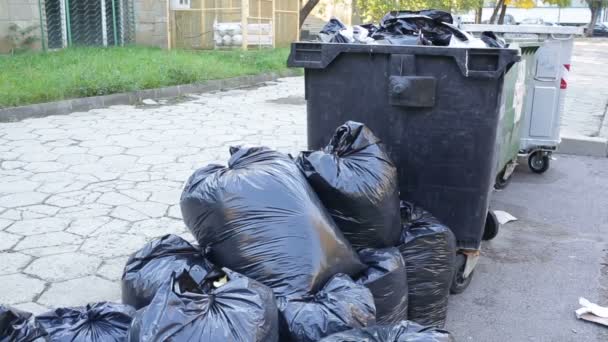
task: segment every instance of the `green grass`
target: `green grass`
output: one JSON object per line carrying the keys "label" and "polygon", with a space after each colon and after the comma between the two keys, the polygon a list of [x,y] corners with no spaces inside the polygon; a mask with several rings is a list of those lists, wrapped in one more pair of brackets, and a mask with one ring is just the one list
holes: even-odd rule
{"label": "green grass", "polygon": [[289,51],[285,49],[246,51],[191,51],[177,50],[167,51],[155,48],[139,47],[122,47],[118,48],[72,48],[50,53],[30,53],[11,56],[0,56],[0,108],[53,101],[72,98],[94,96],[183,84],[269,72],[287,70],[286,63]]}

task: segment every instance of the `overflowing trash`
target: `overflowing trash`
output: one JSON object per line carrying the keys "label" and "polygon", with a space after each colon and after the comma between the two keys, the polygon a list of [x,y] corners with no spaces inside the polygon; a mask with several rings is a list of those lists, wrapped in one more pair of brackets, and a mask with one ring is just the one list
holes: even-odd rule
{"label": "overflowing trash", "polygon": [[400,251],[396,248],[393,247],[379,250],[371,249],[364,249],[359,252],[360,259],[369,267],[357,280],[357,282],[366,286],[371,292],[374,298],[374,302],[376,307],[376,320],[378,324],[396,323],[407,319],[408,307],[408,292],[406,266]]}
{"label": "overflowing trash", "polygon": [[337,129],[329,144],[322,151],[306,152],[301,153],[297,160],[299,166],[344,235],[355,249],[392,247],[398,244],[401,233],[399,206],[399,187],[397,179],[397,171],[380,140],[363,124],[349,120]]}
{"label": "overflowing trash", "polygon": [[197,282],[186,270],[178,275],[173,275],[161,288],[148,306],[138,311],[134,318],[129,334],[129,342],[165,341],[187,341],[196,342],[219,341],[246,342],[278,342],[278,323],[276,302],[271,289],[253,280],[224,268],[220,271],[210,272],[202,282]]}
{"label": "overflowing trash", "polygon": [[196,170],[184,186],[180,203],[185,223],[200,244],[194,246],[181,237],[169,234],[148,242],[127,259],[122,278],[122,304],[106,302],[93,303],[83,307],[58,308],[38,316],[0,305],[0,342],[29,342],[41,338],[53,342],[79,341],[83,342],[214,341],[252,342],[372,341],[383,342],[420,341],[453,342],[449,333],[438,329],[445,322],[447,299],[454,267],[455,245],[452,233],[428,212],[407,202],[399,203],[397,171],[380,141],[364,124],[350,121],[337,128],[329,144],[322,151],[304,152],[295,159],[266,147],[231,147],[228,166],[210,165]]}
{"label": "overflowing trash", "polygon": [[373,26],[365,27],[364,25],[358,26],[348,27],[339,20],[333,17],[323,28],[319,33],[319,37],[323,42],[340,43],[352,43],[354,42],[367,44],[367,42],[371,44],[374,40],[371,36],[370,29],[374,32],[377,28]]}
{"label": "overflowing trash", "polygon": [[481,34],[480,38],[488,47],[503,48],[508,47],[508,45],[505,41],[505,40],[497,36],[494,32],[488,31],[483,31]]}
{"label": "overflowing trash", "polygon": [[139,309],[148,305],[154,297],[159,288],[167,281],[173,273],[179,274],[186,270],[198,282],[202,281],[211,267],[206,260],[199,249],[177,235],[169,234],[148,243],[141,249],[133,254],[128,260],[124,269],[121,283],[122,287],[122,302]]}
{"label": "overflowing trash", "polygon": [[466,37],[462,35],[460,30],[447,24],[452,24],[452,18],[450,14],[446,12],[435,10],[424,10],[419,12],[409,11],[400,11],[390,12],[384,16],[380,23],[380,27],[374,34],[372,38],[376,40],[386,40],[387,43],[399,45],[411,45],[405,44],[401,41],[404,37],[413,36],[419,37],[421,44],[417,45],[426,45],[449,46],[453,36],[456,35],[458,39],[466,41]]}
{"label": "overflowing trash", "polygon": [[0,305],[0,342],[31,342],[46,335],[44,331],[34,326],[34,325],[31,321],[32,314],[8,306]]}
{"label": "overflowing trash", "polygon": [[376,311],[372,294],[365,286],[355,283],[351,278],[343,274],[337,274],[329,280],[325,286],[315,294],[297,299],[278,298],[278,306],[280,313],[281,342],[309,342],[318,341],[325,336],[338,332],[358,327],[364,327],[375,324]]}
{"label": "overflowing trash", "polygon": [[331,335],[321,340],[323,342],[378,342],[454,342],[455,340],[451,334],[447,331],[432,327],[425,327],[410,321],[404,321],[391,325],[379,325],[366,328],[354,329]]}
{"label": "overflowing trash", "polygon": [[49,342],[70,342],[75,341],[98,342],[121,342],[126,341],[127,335],[135,310],[132,306],[106,302],[91,304],[84,307],[62,308],[58,308],[54,310],[40,315],[35,318],[36,326],[48,335],[44,338]]}
{"label": "overflowing trash", "polygon": [[456,246],[455,237],[448,227],[442,224],[432,215],[420,207],[408,202],[402,202],[402,219],[404,223],[403,232],[399,249],[405,261],[407,273],[408,289],[408,319],[425,326],[443,327],[446,319],[448,297],[453,276],[456,253]]}
{"label": "overflowing trash", "polygon": [[213,264],[231,269],[271,287],[278,297],[298,297],[316,293],[334,274],[341,273],[354,276],[364,269],[356,253],[342,234],[293,160],[286,155],[265,147],[232,147],[228,167],[213,164],[198,170],[188,180],[181,197],[181,207],[184,220]]}
{"label": "overflowing trash", "polygon": [[405,45],[463,46],[474,47],[505,47],[505,43],[492,32],[484,32],[480,38],[476,38],[455,26],[451,14],[445,11],[429,9],[418,11],[393,11],[386,14],[377,26],[374,23],[349,27],[336,18],[332,18],[322,29],[319,34],[319,38],[322,42],[341,43]]}
{"label": "overflowing trash", "polygon": [[[331,18],[328,22],[322,29],[319,33],[319,37],[322,41],[327,42],[344,43],[348,43],[351,37],[352,40],[352,34],[349,35],[346,25],[336,18]],[[340,32],[345,31],[342,33]]]}
{"label": "overflowing trash", "polygon": [[394,20],[401,19],[411,17],[422,16],[427,17],[438,23],[446,23],[453,24],[453,18],[451,13],[445,11],[434,9],[424,9],[417,11],[405,10],[391,11],[384,15],[380,22],[382,26],[389,22]]}

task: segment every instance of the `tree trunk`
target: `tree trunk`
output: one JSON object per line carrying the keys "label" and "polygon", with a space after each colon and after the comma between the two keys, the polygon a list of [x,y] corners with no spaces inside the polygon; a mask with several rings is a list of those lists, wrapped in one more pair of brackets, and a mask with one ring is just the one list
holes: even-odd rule
{"label": "tree trunk", "polygon": [[498,0],[493,10],[492,15],[490,19],[489,24],[495,24],[497,15],[498,15],[499,9],[501,9],[505,1],[506,0]]}
{"label": "tree trunk", "polygon": [[304,22],[307,17],[318,3],[321,1],[319,0],[308,0],[306,4],[300,9],[300,20],[299,24],[300,28],[301,28]]}
{"label": "tree trunk", "polygon": [[591,12],[591,18],[586,31],[585,36],[590,37],[594,36],[593,35],[593,30],[597,21],[600,11],[602,7],[602,2],[597,0],[586,0],[588,4],[589,8]]}
{"label": "tree trunk", "polygon": [[500,14],[498,21],[499,26],[500,25],[504,24],[504,20],[506,12],[507,6],[505,3],[503,3]]}
{"label": "tree trunk", "polygon": [[480,24],[482,20],[482,15],[483,7],[481,4],[476,10],[475,22],[476,24]]}
{"label": "tree trunk", "polygon": [[[352,9],[352,24],[355,25],[359,25],[363,23],[359,9],[358,2],[358,0],[352,0],[352,5],[351,3]],[[364,1],[366,0],[362,0]]]}

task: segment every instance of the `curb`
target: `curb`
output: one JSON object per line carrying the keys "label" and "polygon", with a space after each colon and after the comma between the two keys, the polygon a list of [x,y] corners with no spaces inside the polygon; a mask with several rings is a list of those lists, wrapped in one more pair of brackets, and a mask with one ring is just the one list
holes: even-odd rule
{"label": "curb", "polygon": [[54,115],[63,115],[75,112],[80,112],[117,105],[131,105],[139,103],[144,99],[154,99],[176,97],[196,93],[203,93],[254,86],[265,82],[274,81],[281,77],[300,76],[299,70],[287,70],[282,72],[276,72],[216,80],[211,80],[201,83],[180,85],[161,88],[151,89],[100,96],[80,98],[0,109],[0,122],[15,122],[30,118],[36,118]]}
{"label": "curb", "polygon": [[560,144],[557,153],[598,157],[608,157],[608,102],[606,102],[604,109],[603,115],[598,132],[598,136],[591,137],[578,135],[576,136],[562,136]]}
{"label": "curb", "polygon": [[599,157],[608,157],[608,139],[601,137],[595,137],[577,136],[573,137],[565,136],[561,136],[561,142],[558,149],[558,153],[563,154],[568,154]]}
{"label": "curb", "polygon": [[606,105],[604,110],[604,114],[602,120],[602,121],[599,132],[599,137],[606,138],[608,138],[608,102],[607,100]]}

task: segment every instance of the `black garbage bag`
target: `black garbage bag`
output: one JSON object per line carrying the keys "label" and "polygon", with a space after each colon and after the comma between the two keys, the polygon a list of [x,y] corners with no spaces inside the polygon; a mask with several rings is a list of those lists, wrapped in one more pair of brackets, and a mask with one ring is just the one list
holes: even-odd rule
{"label": "black garbage bag", "polygon": [[423,9],[425,10],[415,11],[407,10],[391,11],[384,15],[380,22],[382,26],[386,21],[403,17],[413,16],[419,15],[428,17],[432,19],[437,22],[453,24],[453,18],[451,13],[445,11],[433,9]]}
{"label": "black garbage bag", "polygon": [[85,307],[59,308],[40,315],[35,318],[36,326],[48,333],[45,341],[52,342],[70,342],[75,341],[98,342],[121,342],[126,341],[128,330],[135,312],[134,308],[127,305],[105,302],[90,304]]}
{"label": "black garbage bag", "polygon": [[[394,44],[406,45],[405,43],[413,37],[418,37],[419,45],[449,46],[453,35],[463,41],[469,40],[459,29],[451,25],[452,21],[450,13],[436,10],[425,10],[423,11],[404,11],[390,12],[382,19],[380,27],[372,36],[375,40],[386,40]],[[405,39],[407,41],[399,41]]]}
{"label": "black garbage bag", "polygon": [[349,38],[341,34],[341,30],[342,31],[348,28],[342,23],[339,19],[335,18],[331,18],[324,26],[319,33],[319,37],[320,37],[322,41],[336,43],[348,43],[353,42]]}
{"label": "black garbage bag", "polygon": [[439,220],[435,218],[432,214],[420,206],[414,204],[414,203],[402,200],[400,203],[400,214],[402,226],[405,229],[409,227],[414,223],[418,222],[422,220],[429,222],[433,221],[439,223]]}
{"label": "black garbage bag", "polygon": [[401,233],[401,227],[399,209],[399,188],[397,170],[380,141],[365,124],[349,121],[337,129],[329,144],[321,151],[303,152],[297,157],[297,162],[308,180],[344,235],[355,249],[392,247],[398,244]]}
{"label": "black garbage bag", "polygon": [[376,309],[376,320],[378,324],[382,324],[395,323],[407,319],[408,303],[408,294],[406,266],[402,256],[398,249],[393,247],[384,249],[364,249],[359,252],[360,260],[367,265],[368,269],[357,279],[357,283],[365,285],[371,292],[373,296]]}
{"label": "black garbage bag", "polygon": [[321,340],[321,342],[456,342],[450,332],[432,327],[425,327],[410,321],[403,321],[396,324],[388,325],[379,325],[366,328],[354,329],[334,334]]}
{"label": "black garbage bag", "polygon": [[507,47],[507,45],[503,39],[498,37],[497,37],[495,33],[490,31],[483,31],[480,37],[480,38],[488,47],[503,48]]}
{"label": "black garbage bag", "polygon": [[433,45],[431,41],[425,38],[423,34],[419,32],[408,35],[398,35],[388,34],[385,32],[381,32],[373,35],[373,39],[375,39],[376,43],[380,45],[421,45],[428,46]]}
{"label": "black garbage bag", "polygon": [[364,268],[355,252],[339,230],[297,166],[288,156],[264,147],[247,148],[233,147],[228,167],[212,165],[197,170],[189,179],[182,194],[181,207],[184,220],[213,264],[231,269],[271,287],[277,296],[298,296],[314,293],[332,276],[337,273],[356,275]]}
{"label": "black garbage bag", "polygon": [[148,306],[138,311],[130,329],[128,342],[186,341],[191,342],[210,342],[214,341],[237,342],[278,342],[278,313],[276,303],[271,289],[253,280],[224,268],[225,269],[210,272],[201,283],[197,283],[187,271],[177,275],[173,275],[161,288]]}
{"label": "black garbage bag", "polygon": [[316,341],[333,333],[350,329],[364,327],[375,324],[375,308],[372,294],[365,286],[355,283],[351,278],[343,274],[337,274],[329,280],[325,286],[314,295],[290,300],[278,297],[281,342],[309,342]]}
{"label": "black garbage bag", "polygon": [[405,261],[407,273],[409,295],[408,312],[408,319],[425,326],[443,327],[446,320],[448,297],[454,270],[456,247],[455,238],[451,230],[428,212],[421,208],[405,201],[402,205],[402,217],[404,224],[403,232],[399,249]]}
{"label": "black garbage bag", "polygon": [[46,335],[44,331],[34,326],[30,321],[33,314],[10,307],[4,305],[0,305],[0,342],[31,342]]}
{"label": "black garbage bag", "polygon": [[127,262],[122,275],[122,302],[139,309],[149,304],[158,290],[170,277],[174,273],[179,274],[183,271],[187,271],[200,282],[206,275],[211,267],[204,257],[199,249],[177,235],[170,234],[149,242],[140,250],[131,255]]}
{"label": "black garbage bag", "polygon": [[366,24],[358,25],[360,26],[368,31],[368,35],[371,37],[379,28],[378,26],[372,23],[370,23]]}

